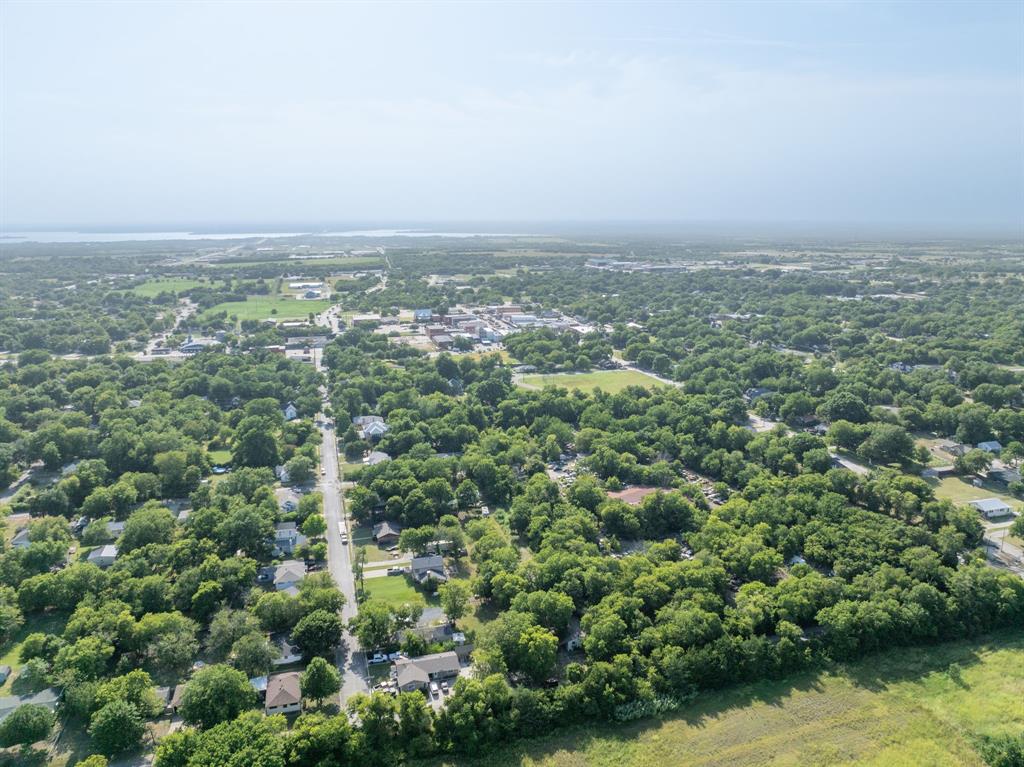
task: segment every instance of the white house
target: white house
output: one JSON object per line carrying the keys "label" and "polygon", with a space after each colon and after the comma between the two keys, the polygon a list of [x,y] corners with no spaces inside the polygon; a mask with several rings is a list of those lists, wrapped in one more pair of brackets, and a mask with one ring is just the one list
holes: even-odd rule
{"label": "white house", "polygon": [[979,500],[970,501],[970,505],[980,512],[985,518],[989,519],[1006,516],[1012,514],[1012,508],[1005,502],[997,498],[988,498]]}
{"label": "white house", "polygon": [[291,421],[298,418],[298,412],[296,407],[293,402],[288,402],[284,407],[282,412],[286,421]]}
{"label": "white house", "polygon": [[88,562],[103,568],[107,567],[113,564],[116,559],[118,551],[116,546],[109,544],[104,546],[93,549],[89,554],[87,558]]}
{"label": "white house", "polygon": [[298,560],[287,560],[278,565],[275,571],[273,581],[276,590],[282,591],[298,585],[305,578],[305,566],[303,562]]}
{"label": "white house", "polygon": [[298,672],[287,672],[270,676],[267,682],[265,705],[265,711],[266,715],[298,713],[301,709],[302,699],[299,680],[300,676]]}
{"label": "white house", "polygon": [[1002,449],[1002,445],[998,441],[993,440],[977,443],[977,449],[992,453],[1000,453]]}
{"label": "white house", "polygon": [[386,434],[389,429],[388,424],[381,422],[373,422],[364,426],[362,430],[362,435],[363,439],[374,440],[374,441],[378,440]]}
{"label": "white house", "polygon": [[308,539],[299,531],[295,522],[283,522],[275,524],[275,532],[273,546],[275,556],[290,555],[299,547],[305,544]]}

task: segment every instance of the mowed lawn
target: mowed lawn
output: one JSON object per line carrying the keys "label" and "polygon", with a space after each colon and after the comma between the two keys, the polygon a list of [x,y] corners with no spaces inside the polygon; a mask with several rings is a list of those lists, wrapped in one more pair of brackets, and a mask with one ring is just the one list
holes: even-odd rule
{"label": "mowed lawn", "polygon": [[966,505],[971,501],[994,497],[1003,500],[1015,510],[1022,511],[1022,502],[1005,493],[1001,487],[992,483],[984,482],[982,487],[975,487],[970,481],[960,477],[949,477],[939,480],[931,479],[926,481],[933,487],[936,497],[940,499],[947,499],[958,505]]}
{"label": "mowed lawn", "polygon": [[133,288],[131,292],[139,296],[151,298],[156,296],[164,292],[178,293],[202,285],[211,285],[211,283],[204,282],[192,279],[186,279],[167,278],[149,280]]}
{"label": "mowed lawn", "polygon": [[971,740],[978,734],[1018,733],[1024,726],[1024,638],[1006,633],[982,641],[953,643],[928,648],[894,651],[829,673],[801,674],[787,680],[762,683],[705,695],[673,716],[619,726],[601,725],[572,729],[544,738],[525,741],[474,760],[460,758],[431,765],[473,765],[493,767],[647,767],[660,764],[676,767],[728,767],[830,765],[885,767],[985,767]]}
{"label": "mowed lawn", "polygon": [[636,370],[611,370],[572,374],[534,374],[522,376],[518,381],[524,388],[539,389],[548,386],[554,386],[589,391],[594,388],[599,388],[611,394],[617,393],[629,386],[641,386],[649,388],[663,385],[656,379]]}
{"label": "mowed lawn", "polygon": [[301,300],[278,296],[250,296],[245,302],[223,302],[212,307],[202,314],[201,319],[222,311],[227,312],[228,317],[235,316],[240,320],[291,319],[304,319],[311,313],[320,313],[333,305],[330,300]]}
{"label": "mowed lawn", "polygon": [[418,604],[424,607],[439,604],[435,595],[428,596],[415,588],[406,576],[386,576],[383,577],[364,579],[364,587],[369,597],[375,599],[383,601],[395,607],[405,604]]}

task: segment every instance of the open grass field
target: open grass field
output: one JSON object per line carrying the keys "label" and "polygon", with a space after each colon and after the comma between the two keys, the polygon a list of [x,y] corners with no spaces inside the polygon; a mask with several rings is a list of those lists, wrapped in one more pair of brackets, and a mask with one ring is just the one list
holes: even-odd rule
{"label": "open grass field", "polygon": [[391,577],[365,579],[364,586],[370,598],[377,599],[397,607],[407,603],[412,604],[418,604],[422,606],[435,605],[439,603],[436,596],[429,596],[417,590],[407,577]]}
{"label": "open grass field", "polygon": [[940,499],[947,499],[958,505],[965,505],[971,501],[994,497],[1002,500],[1019,512],[1024,505],[1021,501],[1005,493],[999,486],[992,483],[984,482],[982,487],[975,487],[970,482],[958,477],[949,477],[939,480],[931,479],[927,481],[933,486],[936,496]]}
{"label": "open grass field", "polygon": [[232,460],[232,455],[231,451],[224,449],[219,450],[211,450],[207,451],[207,456],[210,462],[215,465],[223,465],[230,464]]}
{"label": "open grass field", "polygon": [[656,379],[641,372],[633,370],[612,370],[573,374],[545,374],[523,375],[518,383],[525,388],[538,389],[548,386],[555,386],[589,391],[594,388],[599,388],[611,394],[617,393],[629,386],[637,385],[647,387],[662,386]]}
{"label": "open grass field", "polygon": [[624,725],[577,728],[493,752],[476,760],[462,759],[430,764],[500,767],[645,767],[663,765],[678,767],[752,767],[756,765],[798,766],[813,765],[877,767],[984,767],[971,742],[975,735],[1019,732],[1024,725],[1024,637],[1007,633],[978,641],[952,643],[935,647],[894,651],[827,673],[806,673],[784,680],[745,686],[703,696],[674,716]]}
{"label": "open grass field", "polygon": [[207,264],[208,268],[219,269],[246,267],[272,266],[286,270],[297,271],[305,267],[331,267],[340,272],[358,271],[370,269],[381,269],[385,266],[383,258],[371,256],[354,256],[356,257],[282,259],[261,261],[257,260],[247,261],[214,261]]}
{"label": "open grass field", "polygon": [[202,281],[191,279],[165,278],[149,280],[133,288],[131,292],[139,296],[151,298],[156,296],[164,292],[170,292],[177,293],[198,286],[211,284]]}
{"label": "open grass field", "polygon": [[225,310],[229,317],[236,316],[239,320],[292,319],[304,319],[311,313],[319,313],[333,305],[329,300],[300,300],[278,296],[251,296],[244,302],[226,302],[215,305],[202,314],[199,320]]}

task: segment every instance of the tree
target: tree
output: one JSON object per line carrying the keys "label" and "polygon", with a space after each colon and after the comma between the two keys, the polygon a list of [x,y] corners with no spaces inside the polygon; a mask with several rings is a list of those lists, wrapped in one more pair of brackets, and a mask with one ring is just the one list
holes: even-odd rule
{"label": "tree", "polygon": [[80,761],[76,762],[76,767],[108,767],[109,763],[107,758],[105,756],[98,754],[93,754]]}
{"label": "tree", "polygon": [[358,614],[351,620],[351,629],[364,649],[371,650],[388,647],[393,644],[397,627],[393,612],[388,604],[379,600],[369,599],[361,605]]}
{"label": "tree", "polygon": [[200,669],[186,685],[182,698],[180,712],[186,722],[205,728],[209,728],[221,722],[233,719],[241,712],[256,705],[256,695],[245,674],[229,666],[218,664]]}
{"label": "tree", "polygon": [[511,669],[522,671],[535,683],[539,683],[548,677],[554,668],[557,654],[558,641],[554,634],[540,626],[532,626],[521,634],[509,663]]}
{"label": "tree", "polygon": [[320,713],[303,713],[295,722],[285,742],[286,761],[290,765],[316,765],[322,767],[341,767],[355,762],[352,727],[345,716],[326,716]]}
{"label": "tree", "polygon": [[118,550],[126,553],[151,543],[168,543],[172,540],[176,524],[175,517],[169,509],[161,505],[157,504],[153,506],[143,507],[132,514],[125,523],[124,531],[118,543]]}
{"label": "tree", "polygon": [[466,509],[470,508],[479,502],[479,492],[475,483],[470,479],[464,479],[458,486],[455,492],[456,503],[460,509]]}
{"label": "tree", "polygon": [[45,706],[32,704],[25,704],[18,707],[0,723],[0,746],[7,747],[15,745],[29,745],[44,739],[50,734],[54,721],[54,715]]}
{"label": "tree", "polygon": [[[285,767],[283,732],[287,727],[283,715],[264,717],[260,712],[244,712],[235,719],[223,722],[200,734],[193,745],[187,761],[187,767]],[[163,762],[157,761],[157,767],[165,767]]]}
{"label": "tree", "polygon": [[209,630],[206,642],[206,647],[216,660],[221,661],[227,657],[235,643],[242,637],[257,631],[259,627],[256,618],[249,612],[245,610],[236,610],[229,608],[222,608],[215,614],[210,622]]}
{"label": "tree", "polygon": [[163,707],[155,691],[150,675],[142,670],[136,669],[100,684],[95,695],[94,704],[96,708],[101,708],[116,701],[124,701],[133,705],[142,717],[156,716],[160,713]]}
{"label": "tree", "polygon": [[450,623],[454,624],[457,620],[465,615],[469,603],[470,591],[466,585],[457,581],[451,581],[442,585],[438,589],[438,594],[442,608]]}
{"label": "tree", "polygon": [[302,484],[312,480],[315,465],[313,460],[304,455],[298,454],[286,462],[285,466],[290,482],[296,484]]}
{"label": "tree", "polygon": [[914,444],[913,439],[902,427],[892,424],[877,424],[872,426],[868,438],[858,447],[858,453],[870,461],[882,464],[909,462],[913,458]]}
{"label": "tree", "polygon": [[337,614],[322,610],[314,610],[300,620],[296,625],[292,635],[295,642],[301,649],[305,658],[310,659],[316,656],[328,657],[340,642],[343,628],[342,623]]}
{"label": "tree", "polygon": [[337,693],[340,689],[341,679],[339,672],[334,666],[322,657],[314,657],[300,677],[300,687],[303,696],[313,699],[318,705],[326,698]]}
{"label": "tree", "polygon": [[101,707],[91,718],[88,731],[99,750],[108,756],[124,752],[139,745],[145,729],[144,723],[137,708],[124,700],[114,700]]}
{"label": "tree", "polygon": [[302,522],[301,529],[303,534],[311,538],[321,536],[326,532],[327,526],[324,517],[319,514],[311,514]]}
{"label": "tree", "polygon": [[240,670],[249,678],[265,675],[270,671],[273,662],[278,653],[268,640],[266,636],[261,633],[250,633],[239,638],[232,646],[228,658],[232,666]]}
{"label": "tree", "polygon": [[235,466],[258,467],[273,467],[279,463],[279,448],[276,436],[277,425],[272,419],[255,416],[243,418],[237,427],[232,455]]}
{"label": "tree", "polygon": [[976,449],[972,449],[955,459],[955,466],[958,472],[965,474],[977,474],[987,469],[992,463],[993,459],[993,455],[987,451]]}

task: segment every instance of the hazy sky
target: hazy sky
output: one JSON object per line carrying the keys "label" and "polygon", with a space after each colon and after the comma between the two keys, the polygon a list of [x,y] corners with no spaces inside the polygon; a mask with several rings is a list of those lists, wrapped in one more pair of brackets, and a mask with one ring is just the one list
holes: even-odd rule
{"label": "hazy sky", "polygon": [[658,220],[886,222],[1020,229],[1024,215],[1024,3],[577,4],[97,3],[64,4],[2,0],[0,208],[2,228],[251,222],[401,222],[439,220]]}

